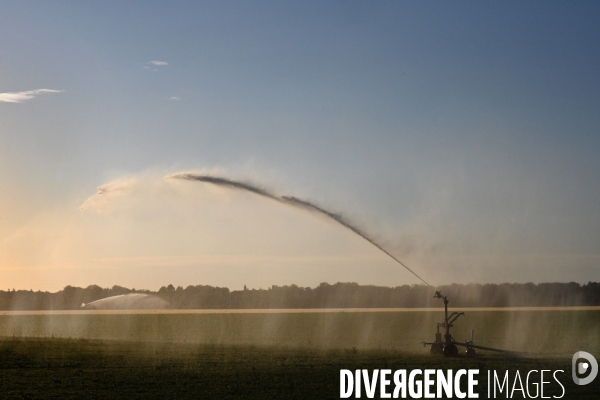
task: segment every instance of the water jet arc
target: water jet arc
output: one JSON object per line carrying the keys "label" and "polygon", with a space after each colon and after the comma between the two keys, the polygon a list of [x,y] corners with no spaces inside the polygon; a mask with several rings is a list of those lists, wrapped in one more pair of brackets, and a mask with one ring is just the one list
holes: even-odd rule
{"label": "water jet arc", "polygon": [[423,279],[402,262],[387,251],[383,247],[367,236],[357,228],[350,224],[339,215],[334,213],[329,212],[315,205],[291,196],[283,196],[282,199],[284,199],[287,203],[307,208],[307,209],[324,214],[355,233],[379,249],[419,279],[428,286],[431,286]]}
{"label": "water jet arc", "polygon": [[276,201],[282,203],[325,215],[358,235],[376,247],[414,275],[426,285],[430,287],[432,286],[402,262],[387,251],[380,245],[340,215],[328,211],[307,201],[302,200],[292,196],[278,196],[265,189],[260,188],[247,183],[236,181],[230,179],[208,175],[199,175],[191,173],[183,173],[167,177],[166,179],[179,179],[209,183],[234,189],[245,190]]}

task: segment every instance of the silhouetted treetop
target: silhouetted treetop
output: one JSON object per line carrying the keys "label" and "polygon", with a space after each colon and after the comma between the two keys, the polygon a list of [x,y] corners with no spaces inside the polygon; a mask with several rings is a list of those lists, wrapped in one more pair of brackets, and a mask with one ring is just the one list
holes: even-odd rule
{"label": "silhouetted treetop", "polygon": [[329,284],[324,282],[314,288],[300,287],[296,285],[282,286],[274,285],[267,289],[246,289],[232,292],[227,288],[200,285],[175,288],[172,284],[160,288],[157,292],[131,289],[115,285],[111,288],[102,288],[96,284],[84,288],[65,286],[63,290],[55,293],[26,290],[13,291],[0,291],[0,310],[47,310],[78,309],[82,304],[108,297],[136,292],[156,295],[164,299],[175,309],[213,309],[316,308],[414,308],[441,307],[439,300],[433,298],[433,293],[439,289],[451,302],[451,307],[585,306],[600,306],[600,283],[592,282],[583,285],[573,282],[567,283],[515,284],[452,284],[433,288],[421,285],[405,285],[394,287],[385,287],[369,285],[360,285],[354,282]]}

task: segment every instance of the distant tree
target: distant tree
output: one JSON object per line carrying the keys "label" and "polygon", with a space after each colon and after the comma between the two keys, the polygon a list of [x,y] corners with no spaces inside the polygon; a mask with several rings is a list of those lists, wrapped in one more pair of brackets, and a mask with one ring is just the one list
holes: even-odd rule
{"label": "distant tree", "polygon": [[[244,290],[234,291],[224,288],[201,285],[175,288],[172,284],[160,288],[158,292],[146,290],[138,290],[138,292],[157,295],[168,301],[175,308],[288,308],[401,307],[440,307],[440,302],[432,297],[433,290],[439,290],[449,298],[453,307],[555,306],[586,306],[600,305],[600,283],[592,282],[582,285],[572,282],[568,283],[516,284],[488,284],[448,285],[432,288],[420,285],[389,287],[366,285],[359,285],[355,282],[343,283],[338,282],[334,284],[322,283],[315,288],[301,287],[296,285],[284,286],[273,285],[267,289],[249,289],[244,285]],[[27,290],[14,290],[0,291],[0,310],[31,310],[78,309],[81,304],[116,295],[130,293],[134,291],[117,285],[109,289],[104,289],[96,285],[81,288],[68,285],[60,291],[55,293]]]}

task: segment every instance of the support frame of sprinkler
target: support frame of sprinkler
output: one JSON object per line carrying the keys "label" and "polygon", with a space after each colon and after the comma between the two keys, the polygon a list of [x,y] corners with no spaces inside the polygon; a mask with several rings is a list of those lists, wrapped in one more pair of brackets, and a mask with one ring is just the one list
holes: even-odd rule
{"label": "support frame of sprinkler", "polygon": [[[454,326],[454,322],[461,316],[465,316],[464,312],[454,312],[448,315],[448,306],[449,300],[440,291],[436,291],[433,297],[443,299],[444,303],[444,321],[437,324],[437,329],[434,342],[422,342],[423,347],[430,346],[430,353],[434,355],[443,355],[447,357],[453,357],[458,356],[458,346],[466,347],[465,355],[470,356],[475,356],[475,349],[497,352],[516,355],[520,353],[515,352],[476,345],[474,343],[474,330],[471,331],[471,339],[463,342],[459,342],[455,341],[450,332],[450,328]],[[443,340],[440,328],[444,328],[445,332]]]}

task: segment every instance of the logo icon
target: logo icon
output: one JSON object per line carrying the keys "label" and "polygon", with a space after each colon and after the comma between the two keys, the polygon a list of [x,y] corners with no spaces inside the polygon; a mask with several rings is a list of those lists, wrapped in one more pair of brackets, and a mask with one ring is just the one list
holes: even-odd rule
{"label": "logo icon", "polygon": [[[594,380],[598,373],[598,365],[597,361],[594,356],[589,353],[583,351],[579,351],[573,355],[572,362],[572,377],[575,384],[580,385],[586,385],[590,383]],[[584,378],[579,378],[578,375],[585,375],[589,370],[589,375]],[[585,362],[578,362],[579,359],[585,359]]]}

